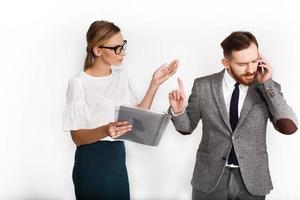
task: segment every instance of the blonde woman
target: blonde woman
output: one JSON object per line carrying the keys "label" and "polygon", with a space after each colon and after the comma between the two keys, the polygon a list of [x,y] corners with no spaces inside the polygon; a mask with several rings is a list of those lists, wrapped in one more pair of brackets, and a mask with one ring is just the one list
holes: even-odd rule
{"label": "blonde woman", "polygon": [[117,67],[111,67],[121,65],[124,57],[127,42],[123,37],[119,27],[110,22],[104,21],[95,21],[90,26],[86,36],[87,42],[87,54],[84,66],[84,70],[77,75],[70,79],[67,94],[67,101],[64,116],[64,130],[71,132],[72,139],[77,146],[73,171],[73,179],[75,190],[76,199],[130,199],[128,179],[125,157],[125,150],[123,141],[116,141],[113,139],[132,129],[132,126],[125,121],[114,121],[115,106],[123,104],[130,104],[142,108],[150,108],[156,92],[160,85],[176,72],[178,63],[176,59],[168,65],[165,64],[158,69],[154,73],[148,89],[142,101],[138,104],[129,83],[128,78],[123,70]]}

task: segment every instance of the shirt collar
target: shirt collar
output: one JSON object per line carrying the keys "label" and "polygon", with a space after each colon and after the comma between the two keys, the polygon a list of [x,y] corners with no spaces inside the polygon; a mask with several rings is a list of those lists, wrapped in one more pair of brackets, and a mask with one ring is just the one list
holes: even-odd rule
{"label": "shirt collar", "polygon": [[[224,78],[224,82],[227,88],[233,88],[236,86],[234,86],[237,81],[228,73],[227,69],[225,69]],[[247,85],[241,84],[239,85],[240,89],[247,89],[248,87]]]}

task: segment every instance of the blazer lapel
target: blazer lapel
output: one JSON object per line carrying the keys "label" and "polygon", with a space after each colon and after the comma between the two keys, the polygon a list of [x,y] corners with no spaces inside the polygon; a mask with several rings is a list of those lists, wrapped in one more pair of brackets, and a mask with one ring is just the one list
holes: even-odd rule
{"label": "blazer lapel", "polygon": [[223,91],[223,78],[225,70],[220,71],[222,72],[217,73],[215,77],[212,80],[212,87],[215,98],[220,112],[223,119],[225,123],[229,129],[231,131],[232,131],[228,116],[228,114],[226,108]]}
{"label": "blazer lapel", "polygon": [[238,122],[238,123],[235,130],[237,130],[242,123],[245,119],[247,115],[255,101],[255,97],[254,84],[252,84],[254,83],[250,84],[246,95],[242,109],[240,115]]}

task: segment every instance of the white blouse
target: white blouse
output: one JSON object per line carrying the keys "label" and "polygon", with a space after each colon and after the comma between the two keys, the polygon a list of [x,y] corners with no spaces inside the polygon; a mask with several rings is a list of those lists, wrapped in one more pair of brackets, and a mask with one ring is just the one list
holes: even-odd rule
{"label": "white blouse", "polygon": [[[66,105],[63,120],[63,127],[64,131],[83,129],[92,129],[109,123],[115,121],[115,114],[116,106],[119,106],[123,104],[130,105],[137,105],[137,99],[130,85],[128,77],[125,71],[119,68],[114,68],[109,76],[101,77],[96,77],[89,75],[83,71],[69,80],[69,83],[66,96]],[[106,137],[101,140],[108,140],[113,141],[112,137]]]}

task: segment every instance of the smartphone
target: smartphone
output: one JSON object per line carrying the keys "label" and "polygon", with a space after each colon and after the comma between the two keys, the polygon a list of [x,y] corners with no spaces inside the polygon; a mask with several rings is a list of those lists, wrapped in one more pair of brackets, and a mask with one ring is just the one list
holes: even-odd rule
{"label": "smartphone", "polygon": [[262,67],[261,66],[262,63],[260,61],[258,64],[258,72],[261,74],[265,73],[264,72],[264,68]]}

